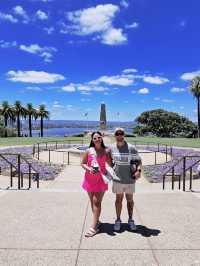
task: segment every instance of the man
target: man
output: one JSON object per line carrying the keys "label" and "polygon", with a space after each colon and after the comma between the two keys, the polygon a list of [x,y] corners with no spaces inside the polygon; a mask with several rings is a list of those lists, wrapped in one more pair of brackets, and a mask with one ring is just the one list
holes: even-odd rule
{"label": "man", "polygon": [[113,182],[113,186],[112,190],[116,195],[115,208],[116,206],[116,215],[117,217],[114,226],[114,231],[119,231],[121,227],[121,218],[122,204],[124,196],[125,195],[127,203],[127,207],[129,219],[128,220],[129,227],[132,231],[136,230],[136,226],[133,217],[133,206],[134,208],[133,194],[135,191],[135,181],[140,177],[141,173],[141,159],[137,151],[134,146],[127,143],[124,138],[125,136],[125,132],[123,128],[116,128],[115,132],[114,132],[116,143],[111,146],[111,155],[113,162],[113,168],[117,178],[114,178]]}

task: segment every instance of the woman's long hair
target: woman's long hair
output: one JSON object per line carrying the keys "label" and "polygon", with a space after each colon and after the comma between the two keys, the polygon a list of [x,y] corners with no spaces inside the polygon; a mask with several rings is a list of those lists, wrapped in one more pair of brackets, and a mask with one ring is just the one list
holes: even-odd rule
{"label": "woman's long hair", "polygon": [[[91,137],[91,141],[89,147],[95,147],[95,145],[93,141],[93,136],[96,134],[101,135],[99,136],[103,137],[102,133],[98,131],[94,131],[93,133],[92,131]],[[106,147],[103,141],[103,140],[102,138],[101,147],[105,149]]]}

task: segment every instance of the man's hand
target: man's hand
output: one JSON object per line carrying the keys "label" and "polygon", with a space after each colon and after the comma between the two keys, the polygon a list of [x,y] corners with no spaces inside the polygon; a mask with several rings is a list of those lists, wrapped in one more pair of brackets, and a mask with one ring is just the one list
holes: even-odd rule
{"label": "man's hand", "polygon": [[141,169],[140,168],[138,169],[137,170],[134,174],[134,176],[136,180],[140,178],[141,176]]}

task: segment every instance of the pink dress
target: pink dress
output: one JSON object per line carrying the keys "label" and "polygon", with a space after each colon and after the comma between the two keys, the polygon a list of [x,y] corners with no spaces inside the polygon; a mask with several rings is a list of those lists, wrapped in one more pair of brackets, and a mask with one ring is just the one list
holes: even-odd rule
{"label": "pink dress", "polygon": [[[104,183],[101,173],[99,172],[95,174],[89,173],[87,170],[85,173],[84,180],[82,185],[83,189],[87,191],[88,192],[104,192],[104,191],[108,190],[108,185]],[[105,155],[99,156],[97,156],[97,161],[101,170],[101,171],[104,175],[106,171],[105,165],[107,157],[106,154]],[[88,160],[87,164],[90,168],[93,158],[93,157],[89,152],[88,155]]]}

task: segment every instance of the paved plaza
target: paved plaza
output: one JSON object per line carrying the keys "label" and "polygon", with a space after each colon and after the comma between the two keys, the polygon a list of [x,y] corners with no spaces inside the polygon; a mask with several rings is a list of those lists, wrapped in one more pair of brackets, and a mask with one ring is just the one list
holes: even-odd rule
{"label": "paved plaza", "polygon": [[[95,265],[146,265],[179,266],[200,265],[200,213],[199,209],[200,203],[200,182],[196,181],[195,185],[196,193],[184,192],[176,190],[172,192],[169,184],[166,191],[162,191],[162,184],[156,184],[148,183],[144,177],[139,180],[136,187],[134,216],[137,226],[137,232],[130,232],[127,225],[127,213],[125,207],[122,216],[123,226],[119,233],[113,232],[113,224],[115,219],[114,198],[110,187],[103,200],[101,220],[103,224],[100,233],[93,238],[85,239],[84,234],[90,225],[92,216],[87,195],[80,187],[84,172],[79,165],[77,157],[77,163],[66,166],[64,170],[55,181],[41,181],[39,189],[33,188],[29,191],[5,190],[0,190],[0,207],[1,211],[0,228],[0,266],[21,266],[40,266]],[[0,187],[5,187],[9,177],[0,176],[1,180]]]}

